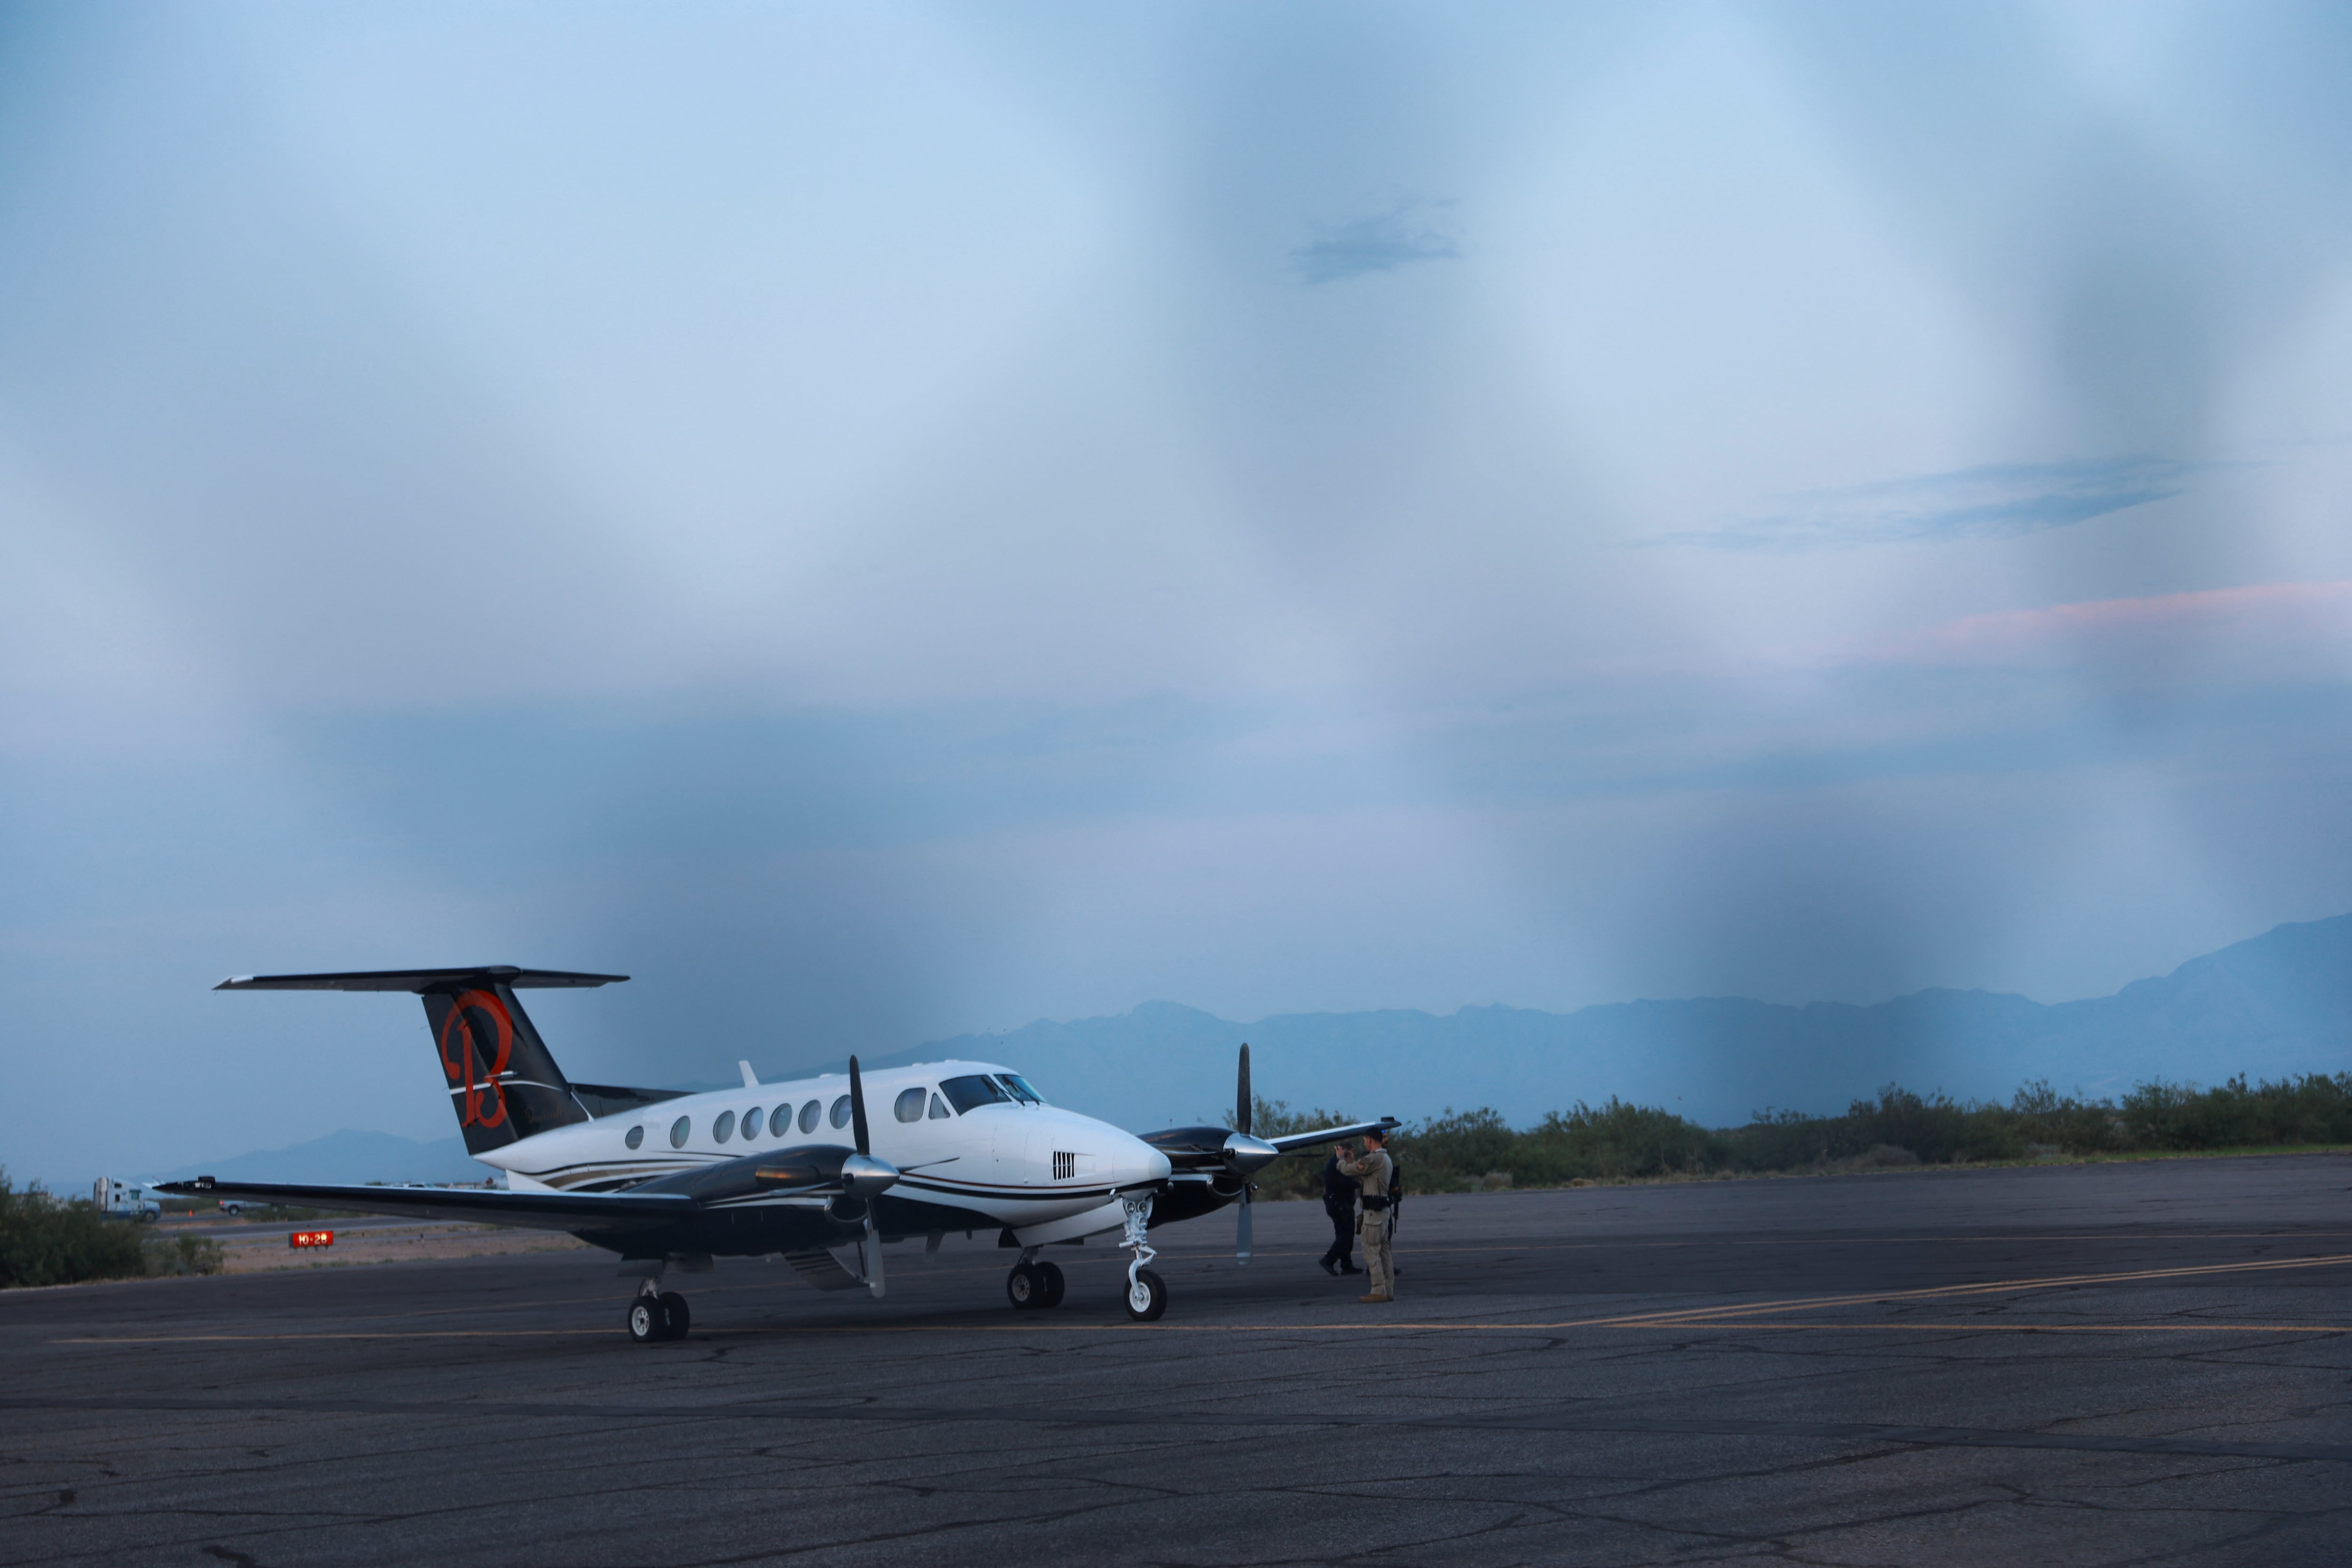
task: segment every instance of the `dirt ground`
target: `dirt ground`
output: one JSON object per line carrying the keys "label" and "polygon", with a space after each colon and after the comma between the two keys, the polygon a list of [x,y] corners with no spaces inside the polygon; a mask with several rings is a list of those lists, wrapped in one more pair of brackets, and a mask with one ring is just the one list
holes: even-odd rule
{"label": "dirt ground", "polygon": [[[475,1225],[447,1224],[348,1230],[338,1228],[329,1220],[251,1236],[215,1236],[226,1250],[228,1274],[404,1262],[438,1261],[464,1258],[586,1249],[584,1244],[566,1234]],[[288,1233],[298,1228],[336,1229],[332,1247],[298,1249],[289,1247]]]}

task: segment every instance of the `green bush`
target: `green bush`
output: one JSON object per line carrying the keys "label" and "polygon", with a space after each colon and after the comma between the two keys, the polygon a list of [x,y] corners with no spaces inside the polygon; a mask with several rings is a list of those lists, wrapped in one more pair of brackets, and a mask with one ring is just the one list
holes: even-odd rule
{"label": "green bush", "polygon": [[[2248,1085],[2242,1076],[2211,1090],[2154,1080],[2140,1083],[2118,1103],[2059,1094],[2045,1079],[2021,1086],[2009,1103],[1956,1102],[1939,1092],[1924,1096],[1891,1083],[1835,1116],[1766,1110],[1740,1127],[1710,1131],[1668,1111],[1619,1102],[1549,1113],[1532,1129],[1515,1129],[1492,1107],[1454,1112],[1400,1128],[1389,1145],[1406,1172],[1408,1191],[1465,1191],[1498,1174],[1515,1186],[1556,1186],[1574,1181],[1901,1166],[1914,1155],[1921,1164],[2022,1159],[2049,1149],[2074,1155],[2352,1143],[2352,1072]],[[1319,1195],[1323,1149],[1278,1161],[1257,1177],[1261,1199]],[[1294,1114],[1284,1103],[1258,1101],[1253,1124],[1262,1136],[1277,1136],[1349,1122],[1352,1118],[1319,1110]]]}
{"label": "green bush", "polygon": [[107,1218],[87,1199],[60,1200],[36,1184],[17,1190],[0,1169],[0,1288],[48,1285],[91,1280],[138,1277],[147,1271],[139,1235],[131,1224]]}
{"label": "green bush", "polygon": [[173,1237],[151,1238],[142,1248],[145,1270],[152,1277],[191,1274],[210,1275],[226,1271],[226,1251],[217,1240],[191,1234],[184,1234]]}
{"label": "green bush", "polygon": [[2296,1082],[2264,1082],[2250,1089],[2242,1074],[2210,1091],[2157,1080],[2139,1084],[2121,1103],[2122,1132],[2130,1145],[2163,1149],[2191,1149],[2286,1144],[2340,1143],[2352,1138],[2352,1073],[2331,1078],[2312,1073]]}

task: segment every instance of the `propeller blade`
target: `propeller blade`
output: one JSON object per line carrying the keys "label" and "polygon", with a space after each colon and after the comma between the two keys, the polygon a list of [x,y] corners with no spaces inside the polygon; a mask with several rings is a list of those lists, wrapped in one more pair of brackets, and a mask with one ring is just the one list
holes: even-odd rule
{"label": "propeller blade", "polygon": [[867,1155],[871,1154],[868,1124],[857,1057],[853,1054],[849,1060],[850,1095],[855,1149],[859,1155]]}
{"label": "propeller blade", "polygon": [[1237,1228],[1237,1262],[1246,1265],[1253,1256],[1253,1207],[1248,1186],[1244,1185],[1240,1201]]}
{"label": "propeller blade", "polygon": [[873,1299],[879,1300],[885,1296],[887,1286],[883,1248],[870,1208],[865,1223],[866,1233],[864,1251],[867,1275],[867,1286]]}
{"label": "propeller blade", "polygon": [[1250,1055],[1248,1044],[1244,1041],[1240,1048],[1236,1108],[1234,1129],[1246,1135],[1252,1132],[1253,1101],[1250,1071]]}

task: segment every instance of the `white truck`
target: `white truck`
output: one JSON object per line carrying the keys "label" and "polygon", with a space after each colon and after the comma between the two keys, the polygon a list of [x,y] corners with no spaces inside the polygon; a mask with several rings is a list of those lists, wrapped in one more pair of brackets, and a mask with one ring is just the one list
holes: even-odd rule
{"label": "white truck", "polygon": [[134,1219],[143,1223],[156,1221],[161,1216],[160,1201],[139,1184],[101,1177],[95,1182],[93,1197],[96,1207],[103,1213]]}

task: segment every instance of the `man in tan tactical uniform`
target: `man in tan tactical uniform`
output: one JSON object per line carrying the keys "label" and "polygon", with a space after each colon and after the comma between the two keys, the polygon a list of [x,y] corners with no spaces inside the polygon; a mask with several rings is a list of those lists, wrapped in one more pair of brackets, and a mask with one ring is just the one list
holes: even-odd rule
{"label": "man in tan tactical uniform", "polygon": [[1370,1291],[1359,1299],[1365,1303],[1385,1303],[1393,1301],[1393,1277],[1388,1208],[1391,1163],[1384,1149],[1385,1134],[1378,1130],[1366,1133],[1364,1152],[1359,1156],[1351,1151],[1342,1156],[1339,1166],[1339,1172],[1360,1182],[1363,1212],[1359,1222],[1360,1239]]}

